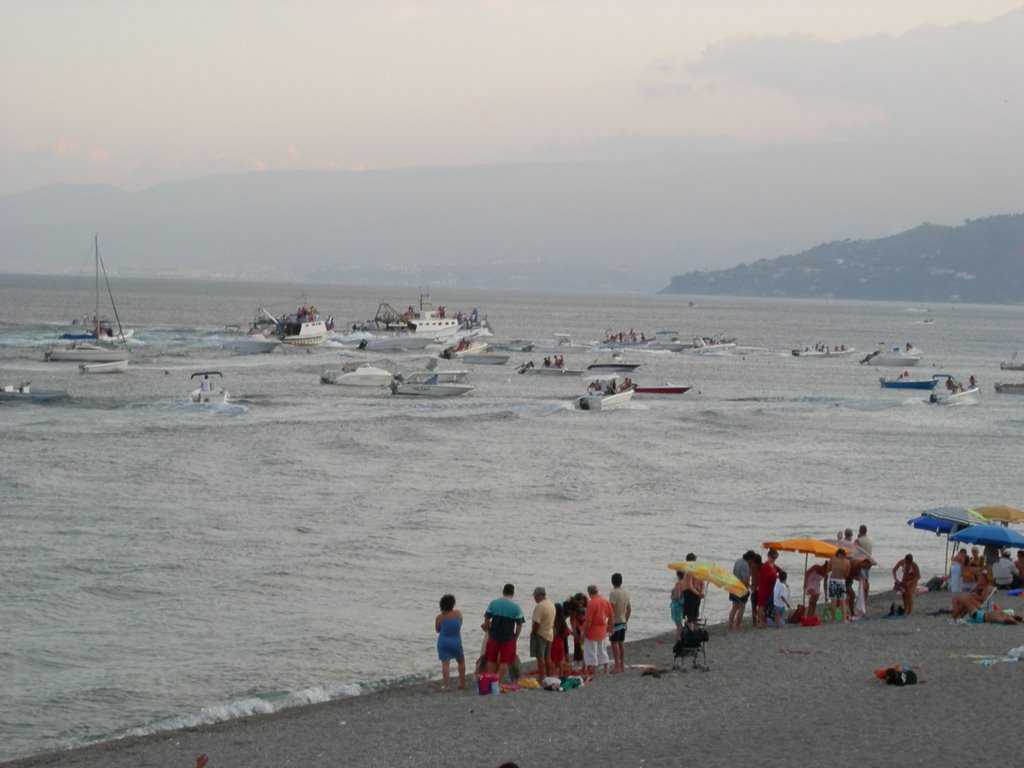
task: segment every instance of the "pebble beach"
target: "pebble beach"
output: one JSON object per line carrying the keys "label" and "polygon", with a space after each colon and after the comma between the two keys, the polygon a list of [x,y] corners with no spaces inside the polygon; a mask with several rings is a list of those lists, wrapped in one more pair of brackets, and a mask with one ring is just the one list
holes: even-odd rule
{"label": "pebble beach", "polygon": [[[1020,765],[1019,736],[1014,729],[1024,683],[1024,664],[1004,661],[1009,651],[1024,644],[1024,627],[1013,625],[955,623],[937,611],[950,608],[949,592],[919,594],[912,617],[888,617],[893,594],[873,594],[866,617],[848,624],[752,630],[748,620],[740,632],[712,625],[706,651],[709,670],[671,670],[674,633],[627,643],[625,674],[597,676],[584,687],[560,693],[532,689],[481,697],[471,677],[467,692],[442,693],[438,680],[210,726],[116,741],[4,763],[12,768],[191,768],[205,754],[208,768],[467,766],[495,768],[509,761],[521,766],[706,766],[824,764],[832,766],[947,765]],[[915,686],[895,687],[876,679],[874,670],[897,664],[915,665],[921,680]],[[1000,608],[1023,612],[1024,599],[999,594]]]}

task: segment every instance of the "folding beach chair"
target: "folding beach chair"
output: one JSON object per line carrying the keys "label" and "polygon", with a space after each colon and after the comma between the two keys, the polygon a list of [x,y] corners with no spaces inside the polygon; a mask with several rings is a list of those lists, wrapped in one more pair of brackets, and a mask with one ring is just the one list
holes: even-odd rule
{"label": "folding beach chair", "polygon": [[706,627],[706,619],[702,617],[694,621],[684,623],[682,635],[674,644],[673,653],[672,669],[687,672],[687,660],[691,661],[694,670],[708,671],[708,667],[705,647],[709,637]]}

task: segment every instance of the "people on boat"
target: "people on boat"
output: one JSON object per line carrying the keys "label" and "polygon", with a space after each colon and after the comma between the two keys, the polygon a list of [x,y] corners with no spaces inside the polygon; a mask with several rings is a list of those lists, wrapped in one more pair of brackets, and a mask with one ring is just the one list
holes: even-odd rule
{"label": "people on boat", "polygon": [[212,382],[209,380],[208,375],[204,375],[204,377],[200,384],[201,391],[207,393],[212,391]]}
{"label": "people on boat", "polygon": [[969,378],[969,386],[970,388],[974,388],[977,386],[977,382],[975,377],[976,376],[972,375]]}

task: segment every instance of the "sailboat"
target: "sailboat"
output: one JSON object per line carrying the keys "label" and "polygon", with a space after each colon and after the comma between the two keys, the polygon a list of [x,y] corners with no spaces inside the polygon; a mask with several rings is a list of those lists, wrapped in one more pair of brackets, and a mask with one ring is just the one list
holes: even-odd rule
{"label": "sailboat", "polygon": [[[120,322],[106,275],[99,253],[98,244],[98,236],[94,236],[95,288],[94,341],[77,341],[67,346],[51,346],[45,356],[48,361],[68,361],[94,363],[120,362],[129,360],[129,354],[124,340],[125,336],[120,326]],[[103,346],[95,341],[107,335],[103,330],[99,310],[100,283],[99,278],[101,267],[103,272],[114,313],[118,326],[118,333],[113,337],[121,346]]]}

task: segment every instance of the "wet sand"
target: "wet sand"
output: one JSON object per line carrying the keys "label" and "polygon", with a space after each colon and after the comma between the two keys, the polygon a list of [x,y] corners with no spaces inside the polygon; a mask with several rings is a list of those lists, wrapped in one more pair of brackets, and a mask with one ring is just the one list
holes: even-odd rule
{"label": "wet sand", "polygon": [[[651,664],[661,671],[656,677],[632,668],[622,675],[598,675],[589,686],[562,693],[530,689],[496,696],[478,696],[471,678],[469,692],[441,693],[438,681],[209,726],[111,742],[10,762],[3,765],[42,768],[191,768],[200,754],[209,756],[208,768],[465,766],[496,767],[509,760],[523,767],[723,766],[808,764],[835,766],[946,765],[1019,765],[1020,694],[1024,689],[1024,663],[979,664],[982,657],[999,657],[1024,644],[1024,626],[960,625],[930,613],[951,604],[948,592],[920,595],[912,617],[886,618],[893,595],[873,595],[867,618],[845,625],[752,630],[748,621],[739,633],[715,625],[706,648],[709,671],[671,671],[673,635],[627,643],[627,664]],[[901,663],[920,665],[923,684],[891,687],[875,679],[874,669]],[[1024,615],[1024,599],[999,595],[1000,605]]]}

